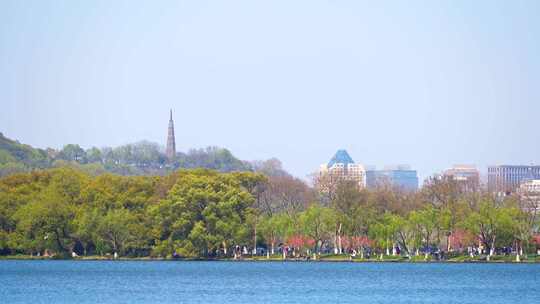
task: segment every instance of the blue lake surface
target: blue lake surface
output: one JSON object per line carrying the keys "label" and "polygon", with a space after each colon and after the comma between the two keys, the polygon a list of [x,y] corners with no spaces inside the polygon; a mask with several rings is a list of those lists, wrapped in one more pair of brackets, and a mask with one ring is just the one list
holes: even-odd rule
{"label": "blue lake surface", "polygon": [[235,303],[491,303],[540,303],[540,264],[434,264],[378,263],[264,262],[232,262],[118,261],[0,261],[0,303]]}

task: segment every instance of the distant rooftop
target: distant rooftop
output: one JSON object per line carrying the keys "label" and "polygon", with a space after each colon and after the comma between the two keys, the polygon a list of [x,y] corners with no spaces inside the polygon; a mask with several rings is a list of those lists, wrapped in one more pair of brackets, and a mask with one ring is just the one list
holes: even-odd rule
{"label": "distant rooftop", "polygon": [[388,171],[406,171],[411,170],[411,166],[406,164],[398,164],[396,165],[388,165],[383,167],[383,170]]}
{"label": "distant rooftop", "polygon": [[499,164],[497,165],[492,165],[488,167],[493,168],[499,168],[503,167],[508,168],[536,168],[540,167],[540,165],[535,164],[525,165],[511,165]]}
{"label": "distant rooftop", "polygon": [[332,167],[334,164],[339,163],[343,163],[344,165],[353,164],[355,163],[346,150],[342,149],[340,151],[339,149],[329,162],[328,165],[328,167]]}
{"label": "distant rooftop", "polygon": [[475,170],[477,169],[475,165],[471,164],[454,164],[451,169],[460,169]]}
{"label": "distant rooftop", "polygon": [[396,165],[387,165],[382,168],[383,169],[378,169],[374,166],[365,167],[367,171],[378,172],[382,172],[401,171],[407,171],[416,172],[416,170],[413,170],[410,165],[404,164],[400,164]]}

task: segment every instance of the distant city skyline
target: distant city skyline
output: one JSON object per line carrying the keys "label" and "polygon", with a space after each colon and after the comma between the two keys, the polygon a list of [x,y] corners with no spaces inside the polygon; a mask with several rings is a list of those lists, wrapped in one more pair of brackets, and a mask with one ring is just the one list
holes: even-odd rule
{"label": "distant city skyline", "polygon": [[357,163],[380,168],[393,164],[408,164],[418,172],[420,183],[433,173],[440,173],[456,164],[475,164],[484,178],[490,165],[526,165],[540,163],[540,144],[537,125],[540,114],[540,2],[476,1],[409,1],[405,2],[317,1],[257,1],[127,2],[11,1],[0,2],[0,133],[33,146],[59,148],[72,142],[85,148],[120,145],[147,139],[166,147],[168,110],[173,109],[177,151],[210,146],[225,147],[242,160],[279,158],[288,172],[304,179],[339,149],[346,149]]}

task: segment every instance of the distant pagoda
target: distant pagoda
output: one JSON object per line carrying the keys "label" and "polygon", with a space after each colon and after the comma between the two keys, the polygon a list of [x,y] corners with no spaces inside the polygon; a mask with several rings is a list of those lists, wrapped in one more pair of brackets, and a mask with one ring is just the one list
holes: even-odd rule
{"label": "distant pagoda", "polygon": [[172,117],[172,108],[170,111],[170,118],[168,128],[167,144],[166,149],[166,156],[169,162],[170,162],[174,161],[176,154],[175,138],[174,131],[174,123]]}

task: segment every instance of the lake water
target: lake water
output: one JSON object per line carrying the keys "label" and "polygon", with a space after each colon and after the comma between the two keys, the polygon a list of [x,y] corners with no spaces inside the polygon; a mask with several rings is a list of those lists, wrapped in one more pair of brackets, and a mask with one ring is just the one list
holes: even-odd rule
{"label": "lake water", "polygon": [[98,261],[0,261],[0,303],[198,303],[491,303],[540,303],[540,264],[434,264],[378,263],[250,262]]}

